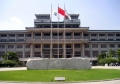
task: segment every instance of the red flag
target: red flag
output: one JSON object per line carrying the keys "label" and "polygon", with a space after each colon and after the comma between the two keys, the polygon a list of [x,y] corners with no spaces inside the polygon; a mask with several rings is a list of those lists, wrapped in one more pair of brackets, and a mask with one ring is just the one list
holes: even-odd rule
{"label": "red flag", "polygon": [[59,7],[58,8],[58,13],[59,13],[65,17],[66,17],[65,11]]}

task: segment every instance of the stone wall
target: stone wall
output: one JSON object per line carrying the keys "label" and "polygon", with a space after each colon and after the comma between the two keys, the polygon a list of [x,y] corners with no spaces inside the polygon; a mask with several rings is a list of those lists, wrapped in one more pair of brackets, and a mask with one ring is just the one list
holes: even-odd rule
{"label": "stone wall", "polygon": [[33,59],[35,60],[32,59],[27,61],[26,65],[27,67],[27,69],[90,69],[91,65],[90,66],[90,61],[88,59],[76,58],[43,58],[39,59]]}

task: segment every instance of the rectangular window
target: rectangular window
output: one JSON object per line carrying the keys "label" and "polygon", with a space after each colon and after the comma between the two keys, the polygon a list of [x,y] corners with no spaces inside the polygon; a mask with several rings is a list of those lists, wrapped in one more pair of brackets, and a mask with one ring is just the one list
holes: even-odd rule
{"label": "rectangular window", "polygon": [[24,34],[18,34],[18,37],[24,37]]}
{"label": "rectangular window", "polygon": [[111,48],[115,48],[115,44],[109,44],[110,49]]}
{"label": "rectangular window", "polygon": [[89,34],[84,34],[85,37],[89,36],[87,35]]}
{"label": "rectangular window", "polygon": [[99,53],[97,52],[99,51],[92,51],[92,53],[93,57],[97,57]]}
{"label": "rectangular window", "polygon": [[120,34],[116,34],[116,36],[120,36]]}
{"label": "rectangular window", "polygon": [[5,52],[0,52],[0,58],[2,58],[2,56],[3,56]]}
{"label": "rectangular window", "polygon": [[66,44],[66,48],[71,48],[71,44]]}
{"label": "rectangular window", "polygon": [[98,48],[98,44],[92,44],[92,48]]}
{"label": "rectangular window", "polygon": [[89,44],[85,44],[85,48],[89,48]]}
{"label": "rectangular window", "polygon": [[1,37],[7,37],[7,34],[1,34]]}
{"label": "rectangular window", "polygon": [[44,48],[50,48],[50,44],[44,44]]}
{"label": "rectangular window", "polygon": [[10,49],[13,49],[14,47],[14,45],[8,45],[9,50]]}
{"label": "rectangular window", "polygon": [[80,44],[74,44],[75,49],[76,48],[80,48]]}
{"label": "rectangular window", "polygon": [[86,50],[85,51],[85,57],[90,57],[90,51]]}
{"label": "rectangular window", "polygon": [[40,57],[40,54],[42,53],[38,52],[34,52],[35,57]]}
{"label": "rectangular window", "polygon": [[18,57],[21,58],[22,58],[22,52],[17,52]]}
{"label": "rectangular window", "polygon": [[26,48],[30,48],[30,44],[26,44]]}
{"label": "rectangular window", "polygon": [[74,36],[80,36],[80,32],[78,33],[74,33]]}
{"label": "rectangular window", "polygon": [[6,41],[6,39],[1,39],[1,41]]}
{"label": "rectangular window", "polygon": [[21,44],[17,44],[17,48],[23,48],[23,45]]}
{"label": "rectangular window", "polygon": [[0,49],[4,49],[5,47],[5,45],[0,45]]}
{"label": "rectangular window", "polygon": [[105,36],[105,34],[99,34],[99,36]]}
{"label": "rectangular window", "polygon": [[108,34],[108,36],[113,36],[113,34]]}
{"label": "rectangular window", "polygon": [[15,41],[15,39],[9,39],[9,41]]}
{"label": "rectangular window", "polygon": [[27,37],[31,37],[31,34],[27,34]]}
{"label": "rectangular window", "polygon": [[35,36],[41,36],[41,34],[39,33],[35,33]]}
{"label": "rectangular window", "polygon": [[91,34],[91,36],[97,36],[97,34]]}
{"label": "rectangular window", "polygon": [[24,41],[24,39],[18,39],[18,41]]}
{"label": "rectangular window", "polygon": [[9,37],[15,37],[15,34],[9,34]]}
{"label": "rectangular window", "polygon": [[107,48],[107,44],[101,44],[101,48]]}
{"label": "rectangular window", "polygon": [[41,48],[41,45],[39,44],[35,44],[35,48]]}
{"label": "rectangular window", "polygon": [[120,48],[120,44],[118,44],[118,48]]}
{"label": "rectangular window", "polygon": [[25,58],[31,57],[30,56],[30,52],[25,52]]}

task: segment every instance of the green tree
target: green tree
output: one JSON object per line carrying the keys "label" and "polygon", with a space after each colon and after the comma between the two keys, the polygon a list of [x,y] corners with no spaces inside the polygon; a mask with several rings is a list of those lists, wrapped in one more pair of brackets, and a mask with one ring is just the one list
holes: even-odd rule
{"label": "green tree", "polygon": [[108,57],[113,57],[115,54],[113,50],[111,48],[109,51]]}
{"label": "green tree", "polygon": [[106,54],[104,53],[100,54],[97,56],[97,60],[99,63],[99,60],[104,59],[106,56]]}
{"label": "green tree", "polygon": [[116,53],[117,54],[119,63],[120,63],[120,49],[118,49]]}
{"label": "green tree", "polygon": [[1,63],[4,64],[6,66],[12,67],[16,65],[16,62],[11,60],[5,60]]}
{"label": "green tree", "polygon": [[8,52],[4,54],[3,59],[6,60],[11,60],[16,62],[20,60],[19,59],[17,55],[17,53],[13,52]]}

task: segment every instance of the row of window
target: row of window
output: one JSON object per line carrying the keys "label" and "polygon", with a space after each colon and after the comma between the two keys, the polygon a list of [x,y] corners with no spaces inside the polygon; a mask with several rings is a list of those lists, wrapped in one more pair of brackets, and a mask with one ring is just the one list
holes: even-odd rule
{"label": "row of window", "polygon": [[[79,32],[74,32],[74,36],[80,36],[81,33]],[[41,33],[34,33],[34,36],[41,36]],[[50,33],[43,33],[44,36],[50,36]],[[15,37],[15,34],[8,34],[9,37]],[[24,34],[17,34],[18,37],[24,37]],[[7,37],[7,34],[1,34],[0,36],[3,37]],[[67,32],[66,35],[72,35],[72,32]],[[58,33],[53,33],[53,37],[54,36],[58,35]],[[26,34],[27,37],[31,37],[31,34]],[[100,34],[98,35],[101,36],[106,36],[106,34]],[[97,36],[98,34],[91,34],[91,36]],[[107,34],[109,36],[114,36],[114,34]],[[90,34],[84,34],[84,36],[88,36]],[[120,34],[116,34],[116,36],[120,36]],[[62,35],[62,33],[59,33],[59,35]]]}
{"label": "row of window", "polygon": [[[53,48],[59,48],[57,47],[62,48],[62,44],[57,45],[59,44],[53,44]],[[8,49],[12,49],[16,46],[11,44],[10,44],[8,45],[7,46]],[[17,43],[16,48],[23,48],[23,44],[18,44]],[[50,44],[45,44],[44,43],[43,48],[50,48]],[[35,43],[34,48],[41,48],[41,45],[40,44],[36,44]],[[107,44],[100,44],[100,47],[103,48],[107,48]],[[74,48],[79,48],[82,46],[79,44],[74,44]],[[71,44],[66,44],[66,48],[72,48],[73,45]],[[98,44],[92,44],[92,48],[98,48]],[[111,48],[115,48],[115,44],[109,44],[110,49]],[[90,46],[90,44],[85,44],[85,48],[89,48]],[[5,45],[0,45],[0,49],[4,49],[5,47]],[[25,47],[26,48],[30,48],[30,44],[26,44]],[[117,44],[117,47],[120,48],[120,44]]]}

